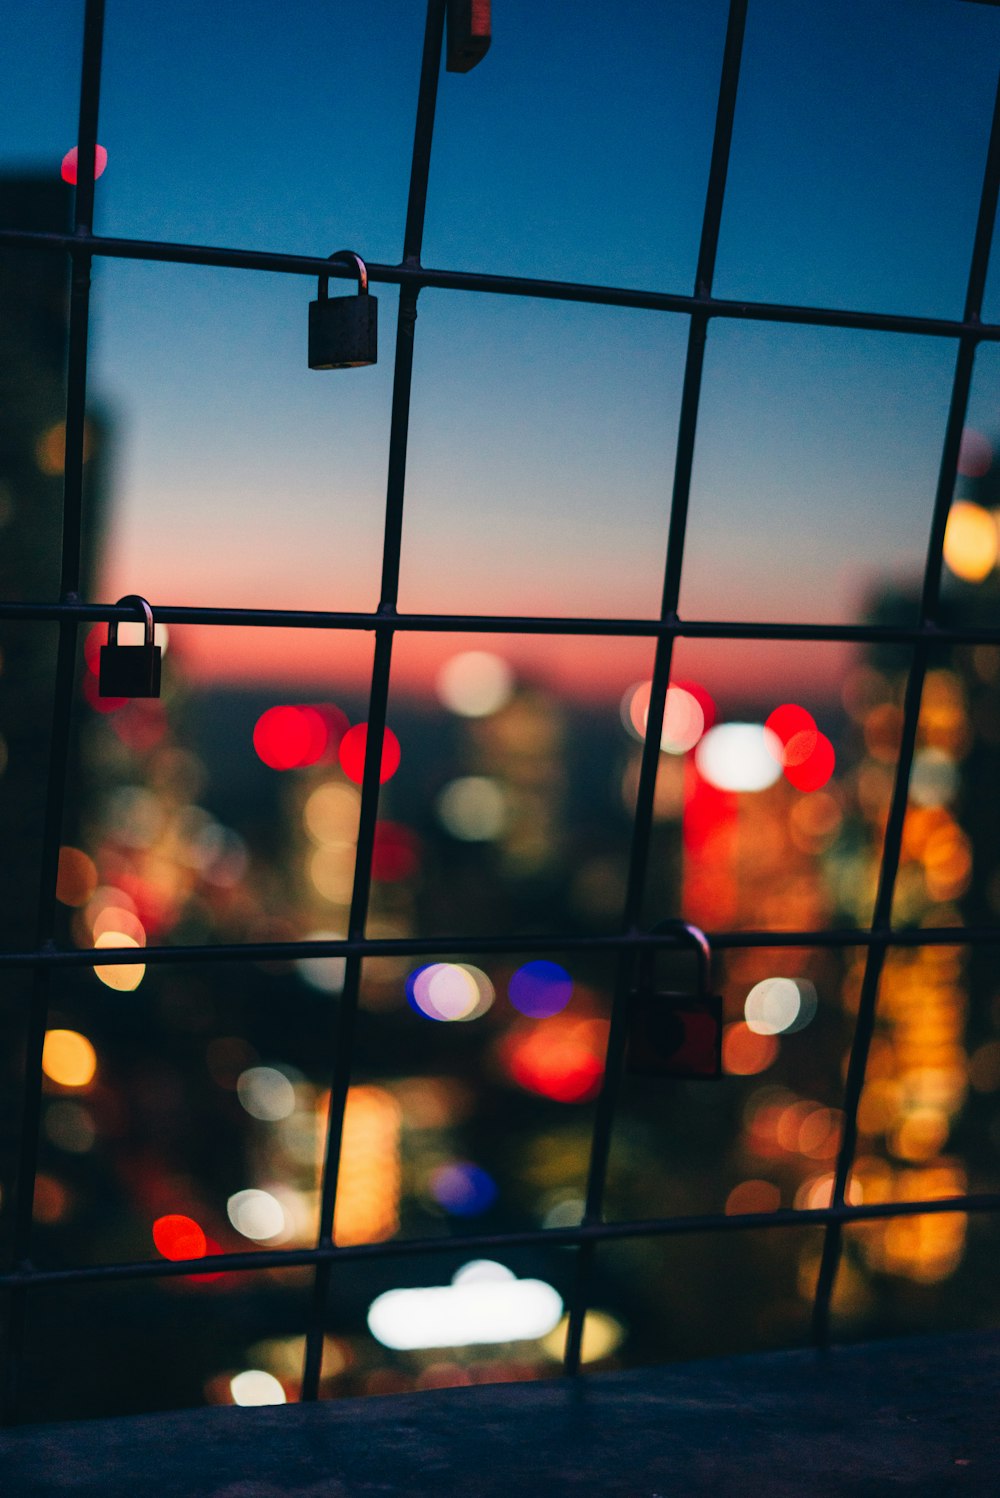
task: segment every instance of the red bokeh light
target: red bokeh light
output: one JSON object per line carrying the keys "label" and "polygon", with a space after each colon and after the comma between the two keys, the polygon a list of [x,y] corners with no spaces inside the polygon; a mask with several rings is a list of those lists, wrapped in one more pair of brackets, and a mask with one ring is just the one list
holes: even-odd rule
{"label": "red bokeh light", "polygon": [[830,780],[835,768],[835,752],[829,739],[821,733],[817,733],[811,750],[801,762],[785,765],[785,775],[789,782],[798,790],[808,792],[820,789]]}
{"label": "red bokeh light", "polygon": [[91,628],[85,637],[83,649],[86,669],[96,677],[99,673],[100,657],[100,650],[107,642],[108,628],[106,624],[99,623]]}
{"label": "red bokeh light", "polygon": [[177,895],[143,878],[129,867],[128,863],[104,858],[101,864],[101,876],[129,897],[140,922],[151,940],[172,929],[176,924],[180,914],[180,902]]}
{"label": "red bokeh light", "polygon": [[[350,728],[341,741],[339,748],[340,764],[348,778],[356,784],[362,784],[367,742],[368,724],[360,723]],[[390,729],[386,727],[382,746],[380,773],[380,782],[385,783],[398,769],[401,757],[399,741]]]}
{"label": "red bokeh light", "polygon": [[714,923],[731,924],[736,920],[737,900],[736,866],[739,818],[739,798],[736,793],[719,790],[700,776],[693,758],[689,757],[685,764],[682,831],[683,849],[683,910],[686,918],[708,926]]}
{"label": "red bokeh light", "polygon": [[[216,1271],[197,1274],[191,1274],[185,1277],[188,1284],[203,1284],[213,1282],[225,1278],[225,1271]],[[209,1257],[217,1255],[223,1252],[221,1245],[215,1240],[210,1237],[206,1237],[205,1256]]]}
{"label": "red bokeh light", "polygon": [[[76,185],[78,180],[78,147],[73,147],[63,157],[61,165],[61,175],[63,180],[72,185]],[[95,149],[95,180],[101,176],[106,169],[108,158],[107,150],[98,143]]]}
{"label": "red bokeh light", "polygon": [[599,1091],[603,1072],[602,1056],[597,1054],[590,1031],[593,1027],[587,1022],[561,1021],[557,1018],[547,1020],[527,1033],[513,1034],[504,1047],[503,1056],[509,1076],[522,1088],[561,1103],[581,1103],[594,1098]]}
{"label": "red bokeh light", "polygon": [[111,713],[123,707],[129,699],[116,697],[100,697],[98,678],[88,672],[82,680],[82,689],[84,697],[90,707],[101,713]]}
{"label": "red bokeh light", "polygon": [[159,743],[166,734],[167,724],[166,712],[163,702],[158,699],[139,698],[135,699],[113,699],[100,699],[119,705],[123,703],[126,709],[112,720],[112,727],[120,739],[131,748],[140,753],[147,753]]}
{"label": "red bokeh light", "polygon": [[407,828],[393,822],[376,822],[372,864],[372,874],[374,879],[381,882],[398,882],[409,878],[417,869],[419,862],[418,843],[413,833]]}
{"label": "red bokeh light", "polygon": [[180,1214],[168,1214],[155,1220],[152,1229],[152,1235],[155,1246],[162,1256],[173,1261],[199,1258],[205,1255],[208,1241],[201,1227],[190,1217]]}
{"label": "red bokeh light", "polygon": [[275,706],[265,711],[257,721],[253,733],[253,745],[258,756],[269,768],[285,771],[301,765],[317,737],[316,726],[296,706]]}
{"label": "red bokeh light", "polygon": [[[790,742],[797,735],[816,731],[816,724],[812,715],[804,708],[796,704],[786,703],[776,708],[766,719],[765,727],[775,734],[785,749]],[[783,764],[788,761],[783,758]]]}
{"label": "red bokeh light", "polygon": [[347,728],[348,719],[334,704],[276,706],[265,711],[255,725],[253,736],[254,748],[260,759],[270,768],[282,771],[310,766],[332,758]]}
{"label": "red bokeh light", "polygon": [[325,718],[320,710],[310,705],[300,705],[296,709],[306,729],[306,744],[296,767],[304,767],[314,765],[324,757],[328,746],[329,732]]}
{"label": "red bokeh light", "polygon": [[321,757],[322,762],[335,762],[339,745],[350,726],[348,717],[339,707],[331,703],[313,704],[308,710],[320,715],[324,723],[326,731],[326,741]]}

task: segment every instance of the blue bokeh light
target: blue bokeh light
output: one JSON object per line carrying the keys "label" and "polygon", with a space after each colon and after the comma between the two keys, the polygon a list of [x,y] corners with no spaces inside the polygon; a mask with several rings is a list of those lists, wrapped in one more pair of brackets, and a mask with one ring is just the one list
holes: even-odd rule
{"label": "blue bokeh light", "polygon": [[497,1185],[489,1174],[482,1168],[469,1162],[455,1161],[437,1168],[432,1174],[430,1180],[430,1192],[436,1202],[451,1214],[459,1216],[474,1216],[485,1212],[496,1200],[498,1193]]}
{"label": "blue bokeh light", "polygon": [[547,1018],[558,1013],[568,1005],[573,992],[573,981],[568,972],[559,964],[546,960],[534,960],[523,965],[514,972],[508,983],[508,995],[513,1006],[522,1013],[533,1018]]}

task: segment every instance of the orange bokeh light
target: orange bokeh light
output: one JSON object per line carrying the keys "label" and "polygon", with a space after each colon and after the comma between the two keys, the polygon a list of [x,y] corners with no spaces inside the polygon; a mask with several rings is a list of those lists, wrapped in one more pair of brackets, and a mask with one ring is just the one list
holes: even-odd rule
{"label": "orange bokeh light", "polygon": [[56,891],[56,899],[66,906],[77,907],[85,905],[97,889],[98,877],[96,865],[84,851],[64,844],[59,851]]}
{"label": "orange bokeh light", "polygon": [[741,1021],[725,1025],[722,1046],[723,1072],[732,1075],[754,1075],[767,1069],[777,1057],[780,1045],[776,1036],[757,1034]]}

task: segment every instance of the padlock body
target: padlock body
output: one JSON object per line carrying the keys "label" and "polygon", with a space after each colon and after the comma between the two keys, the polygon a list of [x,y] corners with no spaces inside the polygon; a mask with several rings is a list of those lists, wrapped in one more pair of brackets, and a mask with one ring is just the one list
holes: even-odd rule
{"label": "padlock body", "polygon": [[348,297],[320,299],[309,303],[308,365],[313,369],[351,368],[375,364],[377,360],[377,298],[366,293]]}
{"label": "padlock body", "polygon": [[103,697],[156,697],[160,696],[161,670],[161,646],[106,644],[100,648],[99,695]]}
{"label": "padlock body", "polygon": [[629,1072],[637,1075],[712,1080],[721,1077],[722,999],[717,996],[638,990],[631,995],[626,1065]]}
{"label": "padlock body", "polygon": [[449,72],[465,73],[477,65],[489,50],[491,39],[491,0],[448,0],[447,21],[446,67]]}

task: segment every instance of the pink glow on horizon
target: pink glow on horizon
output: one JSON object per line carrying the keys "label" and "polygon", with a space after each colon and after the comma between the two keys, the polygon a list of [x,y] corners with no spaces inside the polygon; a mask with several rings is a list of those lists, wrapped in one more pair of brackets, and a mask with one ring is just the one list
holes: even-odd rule
{"label": "pink glow on horizon", "polygon": [[[511,663],[518,678],[573,700],[596,705],[618,700],[631,681],[652,674],[653,644],[649,639],[572,636],[524,636],[402,633],[395,638],[391,690],[399,696],[434,700],[435,680],[444,661],[466,649],[487,649],[500,654]],[[239,628],[171,625],[171,645],[179,668],[195,688],[224,683],[232,686],[273,685],[285,698],[292,687],[309,692],[368,691],[374,654],[372,632]],[[796,649],[774,642],[681,641],[674,653],[678,677],[698,679],[730,712],[732,704],[762,702],[793,693],[836,698],[843,675],[857,652],[855,647],[834,645]]]}

